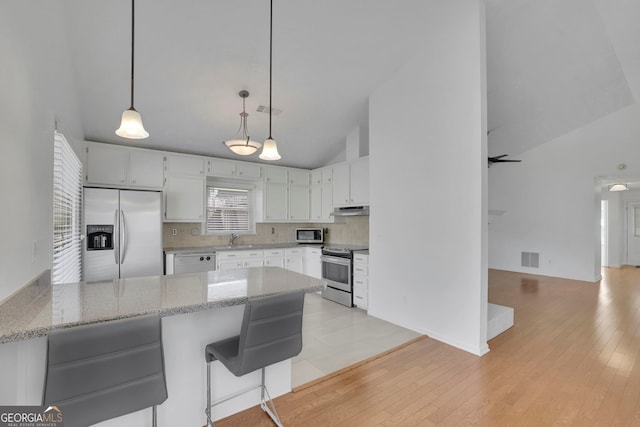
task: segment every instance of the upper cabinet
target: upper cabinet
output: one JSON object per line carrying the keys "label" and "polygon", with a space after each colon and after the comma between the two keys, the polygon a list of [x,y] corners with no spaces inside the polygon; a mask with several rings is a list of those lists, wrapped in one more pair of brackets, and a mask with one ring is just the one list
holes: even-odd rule
{"label": "upper cabinet", "polygon": [[202,158],[197,156],[174,154],[168,154],[164,156],[165,162],[165,174],[195,176],[204,176],[204,162]]}
{"label": "upper cabinet", "polygon": [[333,166],[333,206],[338,207],[365,205],[369,205],[369,160],[367,156],[354,161],[338,164]]}
{"label": "upper cabinet", "polygon": [[164,217],[165,221],[188,222],[202,222],[204,218],[205,181],[204,172],[204,161],[202,157],[173,154],[167,154],[164,159],[165,177],[164,191],[165,209]]}
{"label": "upper cabinet", "polygon": [[149,150],[132,150],[129,154],[129,171],[130,185],[136,187],[155,188],[159,189],[162,188],[164,175],[163,170],[163,161],[164,157],[162,153]]}
{"label": "upper cabinet", "polygon": [[308,170],[270,166],[264,166],[264,221],[308,221],[310,205],[309,202],[309,191],[310,173]]}
{"label": "upper cabinet", "polygon": [[329,215],[333,212],[333,167],[327,167],[311,171],[310,201],[310,220],[315,221],[332,222],[333,218]]}
{"label": "upper cabinet", "polygon": [[207,158],[207,168],[206,172],[207,176],[227,178],[233,178],[251,180],[259,180],[261,177],[261,165],[255,163],[243,162],[214,158]]}
{"label": "upper cabinet", "polygon": [[106,186],[122,188],[163,189],[163,153],[155,151],[131,148],[107,144],[87,142],[87,166],[86,185]]}

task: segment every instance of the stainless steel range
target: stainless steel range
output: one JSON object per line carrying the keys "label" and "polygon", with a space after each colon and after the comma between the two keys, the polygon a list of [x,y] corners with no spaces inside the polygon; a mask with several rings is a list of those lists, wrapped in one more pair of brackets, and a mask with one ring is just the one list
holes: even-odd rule
{"label": "stainless steel range", "polygon": [[330,300],[349,307],[353,307],[353,252],[357,250],[364,250],[368,247],[348,245],[327,245],[323,247],[321,259],[322,267],[322,278],[326,285],[321,293],[323,297]]}

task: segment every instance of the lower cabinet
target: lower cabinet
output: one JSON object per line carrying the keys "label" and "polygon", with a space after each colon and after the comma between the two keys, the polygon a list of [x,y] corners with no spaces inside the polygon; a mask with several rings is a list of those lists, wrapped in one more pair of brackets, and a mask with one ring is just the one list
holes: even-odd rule
{"label": "lower cabinet", "polygon": [[322,274],[321,257],[321,249],[312,247],[306,247],[305,260],[304,264],[305,264],[304,274],[316,278],[321,279]]}
{"label": "lower cabinet", "polygon": [[285,267],[286,269],[300,273],[304,273],[304,257],[303,248],[285,248]]}
{"label": "lower cabinet", "polygon": [[241,250],[239,251],[220,251],[216,253],[217,261],[217,270],[230,270],[243,268],[258,267],[263,266],[264,258],[264,250]]}
{"label": "lower cabinet", "polygon": [[368,255],[355,253],[354,258],[353,285],[353,303],[359,308],[367,310],[368,308]]}
{"label": "lower cabinet", "polygon": [[264,251],[264,266],[271,267],[278,267],[285,268],[285,253],[284,249],[269,249]]}

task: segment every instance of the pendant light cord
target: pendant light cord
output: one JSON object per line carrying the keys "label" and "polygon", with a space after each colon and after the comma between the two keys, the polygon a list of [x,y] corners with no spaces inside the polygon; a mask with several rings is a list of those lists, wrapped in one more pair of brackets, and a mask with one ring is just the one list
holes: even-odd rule
{"label": "pendant light cord", "polygon": [[132,15],[131,34],[131,105],[130,109],[134,109],[134,38],[135,30],[134,32],[135,20],[135,0],[132,0],[132,12],[131,17]]}
{"label": "pendant light cord", "polygon": [[270,51],[269,55],[270,57],[270,61],[269,68],[270,66],[269,75],[269,139],[273,139],[271,134],[271,130],[272,124],[271,125],[272,117],[272,48],[273,42],[272,44],[273,32],[273,0],[270,0]]}

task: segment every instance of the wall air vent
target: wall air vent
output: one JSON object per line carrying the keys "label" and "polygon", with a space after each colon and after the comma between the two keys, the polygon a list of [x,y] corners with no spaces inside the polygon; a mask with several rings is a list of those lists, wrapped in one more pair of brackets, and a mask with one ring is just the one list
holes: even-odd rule
{"label": "wall air vent", "polygon": [[539,253],[533,252],[521,252],[521,266],[526,267],[539,268]]}
{"label": "wall air vent", "polygon": [[[256,110],[258,112],[269,114],[270,110],[268,106],[261,105],[260,104]],[[282,111],[281,109],[273,108],[271,111],[272,115],[275,116],[279,115],[283,112]]]}

